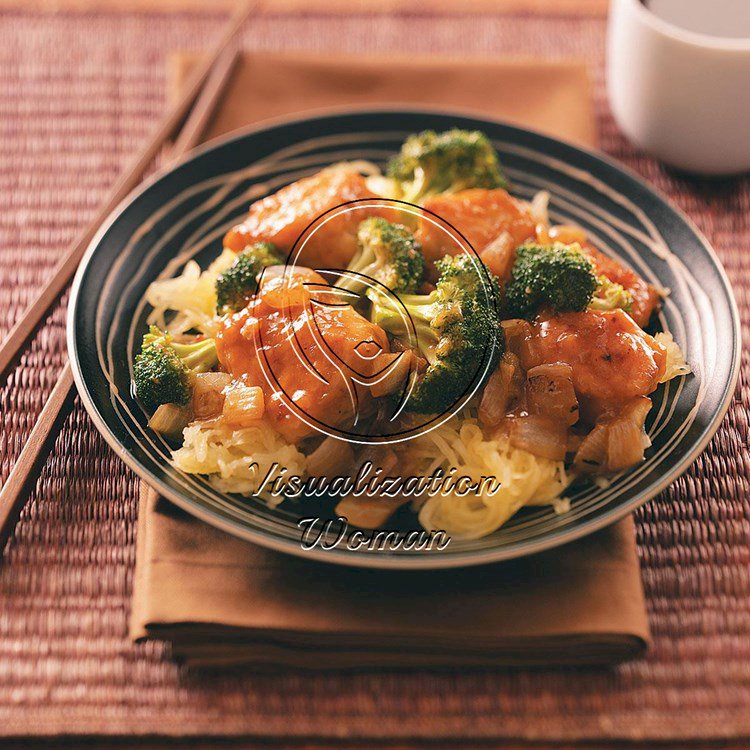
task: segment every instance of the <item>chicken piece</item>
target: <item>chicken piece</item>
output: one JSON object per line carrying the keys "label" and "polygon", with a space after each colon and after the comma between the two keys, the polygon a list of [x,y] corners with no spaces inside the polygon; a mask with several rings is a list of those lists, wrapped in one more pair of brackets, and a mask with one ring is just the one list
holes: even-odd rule
{"label": "chicken piece", "polygon": [[[238,253],[249,244],[262,241],[274,243],[284,255],[288,254],[308,226],[326,211],[348,201],[376,197],[367,187],[365,178],[357,172],[333,167],[290,184],[277,192],[252,204],[245,220],[228,232],[224,239],[224,246]],[[317,268],[345,268],[357,250],[357,228],[360,222],[371,215],[381,215],[384,210],[364,207],[342,213],[316,229],[310,236],[300,257],[295,261],[295,265]]]}
{"label": "chicken piece", "polygon": [[654,310],[658,307],[660,298],[656,289],[638,276],[634,271],[622,265],[616,260],[605,255],[587,242],[583,247],[594,263],[597,274],[606,276],[609,280],[620,285],[632,294],[633,302],[630,314],[634,321],[641,327],[645,327],[648,323]]}
{"label": "chicken piece", "polygon": [[[424,207],[457,229],[479,255],[495,240],[505,232],[509,233],[515,247],[535,235],[535,222],[527,205],[511,196],[504,189],[470,189],[451,194],[435,195],[425,200]],[[455,255],[462,250],[442,228],[422,217],[416,238],[421,242],[425,258],[433,261],[447,254]]]}
{"label": "chicken piece", "polygon": [[[241,312],[226,316],[216,339],[217,351],[221,367],[249,386],[256,385],[262,387],[265,398],[265,415],[276,429],[287,439],[294,442],[316,433],[316,428],[306,423],[316,421],[329,428],[355,429],[355,416],[365,417],[372,412],[374,403],[369,384],[354,381],[371,378],[387,369],[392,363],[387,336],[381,328],[371,323],[349,306],[334,306],[322,304],[328,296],[319,290],[326,287],[325,280],[311,269],[297,268],[292,272],[275,271],[263,281],[258,295]],[[289,407],[290,402],[304,415],[304,419]]]}
{"label": "chicken piece", "polygon": [[655,390],[666,367],[666,349],[636,324],[630,316],[621,310],[558,314],[553,317],[541,316],[531,327],[531,332],[520,348],[521,364],[527,370],[543,364],[560,362],[570,364],[575,391],[585,403],[586,418],[593,419],[605,412],[616,410],[624,403],[640,396],[646,396]]}

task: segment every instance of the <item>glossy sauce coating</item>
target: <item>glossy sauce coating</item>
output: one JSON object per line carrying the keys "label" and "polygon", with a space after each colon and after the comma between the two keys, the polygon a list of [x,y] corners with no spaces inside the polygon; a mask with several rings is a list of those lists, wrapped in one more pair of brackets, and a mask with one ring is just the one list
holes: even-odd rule
{"label": "glossy sauce coating", "polygon": [[[317,292],[317,283],[325,287],[325,280],[312,270],[299,268],[285,277],[279,272],[264,283],[259,294],[245,309],[224,319],[216,340],[221,368],[248,384],[263,387],[266,406],[265,416],[287,440],[296,441],[316,432],[284,404],[291,400],[304,413],[328,426],[345,426],[352,421],[355,411],[352,392],[356,392],[357,413],[366,414],[373,401],[368,388],[354,383],[352,377],[369,377],[381,371],[388,362],[389,345],[385,331],[365,319],[350,306],[334,307],[316,303],[316,296],[322,301],[331,298]],[[263,371],[272,373],[271,384]]]}
{"label": "glossy sauce coating", "polygon": [[579,397],[586,400],[588,416],[593,417],[608,411],[616,411],[619,406],[636,397],[648,395],[656,389],[666,367],[666,353],[664,348],[649,335],[640,329],[630,316],[620,310],[602,312],[590,311],[549,316],[541,315],[531,326],[529,335],[520,347],[520,360],[525,370],[546,363],[563,362],[571,366],[574,388]]}
{"label": "glossy sauce coating", "polygon": [[[309,225],[329,209],[349,201],[372,197],[373,193],[367,187],[364,177],[356,172],[339,169],[327,169],[291,184],[271,195],[252,204],[246,219],[227,233],[223,245],[238,253],[249,244],[260,241],[273,242],[285,255],[290,252],[295,243]],[[357,226],[368,216],[382,212],[362,208],[342,213],[315,230],[305,245],[304,251],[296,264],[316,268],[345,268],[357,249]]]}
{"label": "glossy sauce coating", "polygon": [[[424,206],[452,225],[465,236],[475,252],[480,253],[503,232],[509,232],[516,246],[534,235],[535,223],[527,206],[514,198],[505,190],[470,189],[451,194],[434,196],[425,200]],[[422,218],[417,235],[427,260],[436,260],[447,254],[455,255],[460,249],[441,228]]]}

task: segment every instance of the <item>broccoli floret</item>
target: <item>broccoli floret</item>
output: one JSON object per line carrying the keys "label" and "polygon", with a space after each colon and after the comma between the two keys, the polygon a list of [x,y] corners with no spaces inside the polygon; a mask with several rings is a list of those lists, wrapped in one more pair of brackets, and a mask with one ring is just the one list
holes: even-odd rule
{"label": "broccoli floret", "polygon": [[621,309],[628,313],[632,309],[633,299],[632,294],[621,285],[611,281],[605,276],[599,276],[597,279],[597,286],[592,299],[588,306],[589,309],[606,311],[607,310]]}
{"label": "broccoli floret", "polygon": [[440,134],[430,130],[410,136],[404,143],[399,154],[389,162],[387,174],[400,185],[401,196],[404,200],[415,203],[429,195],[473,188],[506,188],[508,184],[501,170],[496,152],[485,135],[481,132],[453,129]]}
{"label": "broccoli floret", "polygon": [[209,371],[217,364],[217,354],[214,340],[209,338],[189,343],[176,343],[170,334],[152,326],[148,334],[144,336],[141,352],[136,356],[134,364],[134,381],[136,394],[150,410],[164,403],[186,404],[190,398],[190,383],[192,374]]}
{"label": "broccoli floret", "polygon": [[264,267],[281,264],[285,261],[272,243],[261,242],[246,247],[237,257],[232,266],[221,274],[216,281],[217,312],[222,313],[229,311],[235,312],[244,308],[248,301],[257,290],[257,278]]}
{"label": "broccoli floret", "polygon": [[[398,294],[414,325],[417,347],[427,362],[426,370],[419,374],[406,406],[407,411],[430,414],[443,412],[472,387],[483,372],[491,372],[502,354],[503,343],[497,306],[499,288],[498,279],[467,255],[447,256],[436,264],[440,275],[435,290],[428,295]],[[395,336],[410,345],[402,316],[393,306],[375,302],[370,319]]]}
{"label": "broccoli floret", "polygon": [[591,301],[598,284],[593,263],[577,243],[567,245],[560,243],[545,245],[530,243],[518,248],[516,258],[511,270],[511,276],[505,288],[506,316],[531,319],[544,307],[549,307],[558,312],[584,311]]}
{"label": "broccoli floret", "polygon": [[[358,229],[358,251],[346,270],[374,279],[395,292],[415,292],[421,283],[424,270],[424,259],[420,248],[411,231],[401,224],[391,223],[380,217],[370,217],[361,222]],[[367,286],[366,280],[356,275],[344,275],[336,286],[360,295]]]}

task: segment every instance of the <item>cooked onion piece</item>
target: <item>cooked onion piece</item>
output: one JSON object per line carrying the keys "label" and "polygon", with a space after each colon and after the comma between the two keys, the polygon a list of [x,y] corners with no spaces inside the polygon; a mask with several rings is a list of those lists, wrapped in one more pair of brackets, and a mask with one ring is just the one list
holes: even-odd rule
{"label": "cooked onion piece", "polygon": [[515,258],[515,248],[517,243],[509,232],[503,231],[500,235],[489,244],[480,254],[480,258],[490,271],[496,275],[502,281],[506,280],[509,276],[511,267]]}
{"label": "cooked onion piece", "polygon": [[583,439],[575,455],[573,466],[577,473],[594,474],[606,471],[607,463],[608,423],[602,423],[595,426]]}
{"label": "cooked onion piece", "polygon": [[258,386],[248,386],[240,381],[234,381],[223,390],[224,400],[222,411],[222,416],[227,425],[235,427],[246,427],[251,426],[262,418],[264,410],[264,399],[263,390]]}
{"label": "cooked onion piece", "polygon": [[536,364],[544,363],[545,359],[544,352],[538,335],[536,335],[534,327],[530,322],[523,319],[508,319],[501,323],[505,340],[506,350],[515,354],[526,367]]}
{"label": "cooked onion piece", "polygon": [[148,425],[154,431],[169,437],[178,437],[189,422],[191,417],[190,409],[176,404],[162,404],[155,411],[149,420]]}
{"label": "cooked onion piece", "polygon": [[549,228],[549,203],[550,195],[548,191],[539,191],[534,196],[529,205],[531,214],[536,223],[535,226],[535,235],[538,241],[544,243],[549,242],[548,230]]}
{"label": "cooked onion piece", "polygon": [[505,417],[512,403],[520,397],[523,381],[523,376],[517,355],[506,351],[498,367],[488,380],[481,398],[479,409],[479,420],[483,426],[491,428],[499,426]]}
{"label": "cooked onion piece", "polygon": [[198,373],[194,379],[193,384],[191,405],[194,416],[198,419],[205,419],[215,417],[221,414],[224,405],[225,397],[223,390],[232,383],[232,379],[229,374],[221,372]]}
{"label": "cooked onion piece", "polygon": [[371,463],[373,471],[381,468],[383,476],[394,473],[399,464],[399,458],[393,449],[386,445],[370,445],[366,448],[357,454],[356,461],[355,472],[367,463]]}
{"label": "cooked onion piece", "polygon": [[635,465],[644,459],[644,449],[650,445],[650,441],[645,432],[644,427],[646,417],[652,405],[650,398],[642,397],[634,400],[625,406],[621,412],[619,417],[611,422],[607,438],[607,469],[611,472],[619,471]]}
{"label": "cooked onion piece", "polygon": [[509,420],[509,438],[511,445],[540,457],[561,461],[565,459],[567,440],[567,430],[565,426],[546,417],[535,415],[527,415],[513,418]]}
{"label": "cooked onion piece", "polygon": [[654,337],[655,341],[666,349],[666,363],[664,372],[659,381],[663,383],[680,376],[689,374],[691,371],[690,365],[686,362],[685,357],[681,349],[674,339],[671,333],[665,332],[657,332]]}
{"label": "cooked onion piece", "polygon": [[579,418],[579,406],[573,383],[573,372],[571,366],[562,362],[561,363],[544,364],[531,368],[527,373],[526,391],[528,411],[532,414],[543,416],[567,426],[575,424]]}
{"label": "cooked onion piece", "polygon": [[[364,494],[359,496],[348,496],[341,499],[335,509],[337,514],[347,518],[350,524],[369,529],[382,526],[399,507],[410,501],[409,496],[397,497]],[[402,474],[398,456],[391,447],[383,445],[370,445],[351,458],[348,467],[351,474],[357,474],[369,463],[371,467],[367,477],[372,477],[379,469],[381,478]],[[308,466],[308,471],[312,476],[314,472]]]}
{"label": "cooked onion piece", "polygon": [[378,362],[382,363],[382,368],[386,371],[385,375],[375,381],[369,388],[371,395],[375,398],[379,398],[395,392],[401,387],[412,369],[415,355],[410,351],[405,351],[389,354],[381,354]]}
{"label": "cooked onion piece", "polygon": [[332,477],[350,472],[353,468],[355,455],[351,445],[344,440],[328,436],[307,458],[307,470],[310,476],[319,477]]}
{"label": "cooked onion piece", "polygon": [[650,445],[650,441],[644,430],[645,419],[651,407],[651,399],[644,397],[639,397],[625,404],[616,415],[603,417],[581,443],[575,455],[574,467],[577,472],[592,474],[617,472],[631,467],[643,460],[645,448]]}

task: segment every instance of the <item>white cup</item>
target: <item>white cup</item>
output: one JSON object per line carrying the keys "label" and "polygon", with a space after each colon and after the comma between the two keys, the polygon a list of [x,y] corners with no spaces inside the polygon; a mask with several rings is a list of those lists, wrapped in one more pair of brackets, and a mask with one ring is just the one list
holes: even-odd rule
{"label": "white cup", "polygon": [[[611,0],[607,49],[607,81],[610,103],[615,119],[628,138],[648,152],[670,165],[689,172],[710,175],[726,175],[750,171],[750,39],[713,36],[684,29],[657,16],[638,0]],[[683,0],[706,3],[710,0]]]}

